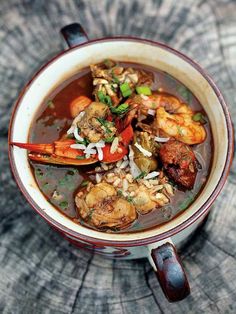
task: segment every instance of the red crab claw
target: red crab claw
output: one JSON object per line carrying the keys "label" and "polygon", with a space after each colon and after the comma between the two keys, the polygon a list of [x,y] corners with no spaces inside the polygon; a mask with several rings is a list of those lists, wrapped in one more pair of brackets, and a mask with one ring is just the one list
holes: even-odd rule
{"label": "red crab claw", "polygon": [[98,160],[95,154],[92,158],[85,158],[84,153],[80,150],[69,147],[73,144],[75,144],[75,140],[71,139],[65,139],[67,140],[56,141],[51,144],[42,144],[20,143],[12,142],[11,144],[21,148],[27,149],[29,152],[28,156],[32,160],[44,163],[48,163],[64,165],[86,165],[98,162]]}
{"label": "red crab claw", "polygon": [[[43,163],[47,163],[65,165],[87,165],[92,164],[98,162],[98,154],[93,154],[91,158],[87,158],[82,150],[75,148],[71,148],[71,145],[77,142],[73,139],[62,139],[51,144],[41,144],[23,143],[11,142],[11,144],[29,151],[28,157],[32,160],[37,161]],[[120,140],[117,151],[114,153],[110,153],[111,144],[106,143],[105,147],[102,148],[103,152],[103,160],[101,161],[108,163],[115,162],[123,158],[128,152],[127,147],[131,141],[133,137],[133,130],[131,125],[127,125],[129,126],[121,132],[120,135],[121,140]]]}

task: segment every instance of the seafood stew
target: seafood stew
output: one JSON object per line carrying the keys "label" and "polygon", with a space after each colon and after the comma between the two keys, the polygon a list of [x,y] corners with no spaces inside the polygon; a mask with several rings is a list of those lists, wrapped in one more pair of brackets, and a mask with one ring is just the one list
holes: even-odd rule
{"label": "seafood stew", "polygon": [[159,225],[171,219],[184,210],[193,202],[205,184],[209,173],[213,151],[211,131],[207,116],[200,104],[191,92],[178,81],[166,73],[143,65],[106,60],[99,64],[91,65],[57,88],[43,103],[32,124],[29,136],[29,143],[13,143],[18,146],[27,149],[32,169],[39,187],[47,199],[58,209],[76,222],[98,230],[110,232],[136,232]]}

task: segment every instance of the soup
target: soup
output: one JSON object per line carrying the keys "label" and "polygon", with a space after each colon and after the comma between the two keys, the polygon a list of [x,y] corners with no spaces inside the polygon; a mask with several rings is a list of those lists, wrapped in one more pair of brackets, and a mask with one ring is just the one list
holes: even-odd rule
{"label": "soup", "polygon": [[213,153],[212,138],[208,117],[197,99],[185,86],[168,74],[153,68],[142,65],[107,60],[103,62],[86,68],[73,77],[66,81],[49,95],[34,118],[29,135],[29,142],[34,144],[15,144],[28,150],[30,162],[38,186],[49,202],[64,214],[78,223],[94,229],[106,232],[136,232],[162,224],[179,214],[191,204],[205,185],[209,172]]}

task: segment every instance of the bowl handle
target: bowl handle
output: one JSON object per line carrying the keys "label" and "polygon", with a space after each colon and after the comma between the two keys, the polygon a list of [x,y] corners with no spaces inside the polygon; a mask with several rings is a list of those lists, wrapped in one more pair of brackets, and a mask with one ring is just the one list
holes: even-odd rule
{"label": "bowl handle", "polygon": [[165,243],[157,247],[157,244],[153,244],[148,246],[149,254],[149,260],[153,267],[156,272],[157,277],[161,287],[166,297],[170,302],[174,302],[182,300],[190,294],[190,287],[182,263],[172,242],[169,238]]}
{"label": "bowl handle", "polygon": [[86,33],[82,27],[79,23],[73,23],[63,27],[60,31],[61,34],[70,48],[72,48],[82,43],[89,41],[88,37]]}

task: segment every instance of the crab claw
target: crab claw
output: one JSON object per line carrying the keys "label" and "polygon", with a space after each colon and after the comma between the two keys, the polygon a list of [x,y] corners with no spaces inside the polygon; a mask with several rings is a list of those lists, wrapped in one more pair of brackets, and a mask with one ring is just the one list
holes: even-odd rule
{"label": "crab claw", "polygon": [[30,151],[46,154],[52,154],[54,151],[54,145],[52,144],[35,144],[25,143],[11,142],[11,146],[12,145],[29,150]]}
{"label": "crab claw", "polygon": [[[87,158],[83,150],[85,146],[80,149],[72,148],[71,145],[77,142],[73,139],[69,139],[63,138],[60,140],[54,142],[50,144],[41,144],[25,143],[11,142],[11,144],[29,151],[28,155],[30,159],[38,162],[65,165],[87,165],[92,164],[98,162],[98,153],[94,154]],[[102,149],[103,153],[103,157],[102,161],[108,163],[115,162],[122,159],[128,152],[127,147],[133,138],[133,129],[130,123],[120,134],[120,140],[118,148],[119,148],[117,152],[112,153],[110,152],[111,144],[107,143]]]}
{"label": "crab claw", "polygon": [[75,140],[70,140],[66,140],[56,141],[51,144],[41,144],[21,143],[11,142],[11,144],[21,148],[27,149],[29,152],[28,156],[32,160],[37,161],[43,163],[48,163],[64,165],[88,165],[94,163],[98,161],[95,155],[93,158],[86,158],[82,151],[75,149],[71,148],[70,145],[75,144]]}
{"label": "crab claw", "polygon": [[93,158],[89,158],[77,159],[62,157],[53,155],[49,156],[50,155],[42,155],[33,153],[29,153],[28,155],[30,159],[41,163],[46,163],[62,165],[73,165],[77,166],[81,165],[87,165],[95,163],[99,160]]}

